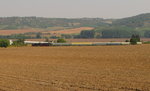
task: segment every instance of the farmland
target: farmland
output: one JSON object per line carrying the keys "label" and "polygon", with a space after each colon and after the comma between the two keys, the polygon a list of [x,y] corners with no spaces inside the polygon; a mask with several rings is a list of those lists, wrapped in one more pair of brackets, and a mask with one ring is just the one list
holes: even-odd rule
{"label": "farmland", "polygon": [[40,32],[44,32],[42,30],[32,29],[19,29],[17,30],[0,30],[0,35],[5,35],[18,34],[22,34],[32,32],[36,32],[34,33]]}
{"label": "farmland", "polygon": [[83,30],[91,30],[95,28],[89,27],[82,27],[78,28],[66,29],[62,27],[52,27],[48,29],[43,30],[45,29],[23,29],[9,30],[0,30],[0,35],[7,35],[18,34],[31,33],[31,32],[34,33],[41,32],[39,33],[44,33],[59,34],[75,34],[79,33]]}
{"label": "farmland", "polygon": [[91,30],[95,28],[89,27],[81,27],[79,28],[69,29],[63,30],[53,31],[49,31],[50,33],[63,34],[77,34],[81,32],[83,30]]}
{"label": "farmland", "polygon": [[126,46],[84,46],[50,47],[18,47],[0,48],[0,91],[150,91],[150,50],[150,45],[128,45]]}

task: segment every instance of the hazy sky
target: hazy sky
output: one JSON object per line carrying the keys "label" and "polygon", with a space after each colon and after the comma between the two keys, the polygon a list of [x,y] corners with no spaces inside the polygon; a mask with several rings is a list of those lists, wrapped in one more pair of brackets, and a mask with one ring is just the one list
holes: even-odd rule
{"label": "hazy sky", "polygon": [[50,17],[54,17],[63,18],[61,17],[68,18],[91,17],[110,18],[120,18],[124,17],[131,16],[143,13],[150,13],[150,0],[0,0],[0,17],[9,16],[31,16]]}

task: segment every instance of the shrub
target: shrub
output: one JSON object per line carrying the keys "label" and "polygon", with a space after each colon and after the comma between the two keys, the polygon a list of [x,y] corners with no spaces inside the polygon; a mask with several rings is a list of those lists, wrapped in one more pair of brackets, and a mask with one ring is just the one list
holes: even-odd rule
{"label": "shrub", "polygon": [[66,40],[64,39],[59,39],[58,38],[57,43],[66,43]]}
{"label": "shrub", "polygon": [[10,41],[7,39],[0,39],[0,47],[5,47],[5,48],[9,46],[10,45]]}
{"label": "shrub", "polygon": [[26,40],[22,39],[18,39],[17,41],[14,41],[12,45],[15,46],[25,46],[27,45],[23,42]]}
{"label": "shrub", "polygon": [[137,44],[137,42],[140,42],[140,36],[138,35],[132,35],[131,40],[130,38],[130,43],[133,45]]}
{"label": "shrub", "polygon": [[130,38],[130,42],[132,45],[136,45],[137,43],[137,39],[133,38],[131,40]]}
{"label": "shrub", "polygon": [[150,41],[145,41],[147,42],[143,42],[143,44],[150,44]]}
{"label": "shrub", "polygon": [[49,38],[46,37],[45,40],[45,42],[50,42]]}
{"label": "shrub", "polygon": [[129,40],[125,40],[125,42],[131,42]]}

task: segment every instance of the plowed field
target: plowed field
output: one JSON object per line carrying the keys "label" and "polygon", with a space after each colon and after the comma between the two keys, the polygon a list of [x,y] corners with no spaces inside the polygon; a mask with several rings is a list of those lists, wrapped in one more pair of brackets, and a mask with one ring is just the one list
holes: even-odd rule
{"label": "plowed field", "polygon": [[126,46],[81,46],[47,47],[20,47],[0,48],[0,91],[150,91],[150,45],[139,45],[133,46],[130,45]]}
{"label": "plowed field", "polygon": [[63,34],[77,34],[81,32],[83,30],[91,30],[95,28],[89,27],[79,27],[81,28],[68,29],[55,31],[49,31],[50,33]]}
{"label": "plowed field", "polygon": [[22,34],[32,32],[36,32],[34,33],[39,32],[44,32],[42,30],[30,29],[21,29],[19,30],[0,30],[0,35],[7,35],[18,34]]}
{"label": "plowed field", "polygon": [[65,29],[63,30],[59,29],[59,28],[58,26],[58,30],[52,31],[48,30],[50,31],[46,30],[44,30],[40,29],[42,30],[38,29],[25,29],[11,30],[0,30],[0,35],[7,35],[18,34],[22,34],[31,32],[38,33],[36,32],[45,33],[59,34],[74,34],[79,33],[83,30],[91,30],[95,28],[89,27],[83,27],[71,29]]}

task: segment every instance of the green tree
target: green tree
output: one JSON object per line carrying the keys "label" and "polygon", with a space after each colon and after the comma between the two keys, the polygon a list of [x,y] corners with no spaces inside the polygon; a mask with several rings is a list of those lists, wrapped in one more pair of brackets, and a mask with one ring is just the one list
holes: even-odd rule
{"label": "green tree", "polygon": [[131,37],[130,42],[132,45],[136,45],[138,43],[136,42],[140,42],[140,36],[138,35],[134,35],[134,33]]}
{"label": "green tree", "polygon": [[14,41],[12,45],[15,46],[25,46],[27,45],[23,42],[26,40],[22,39],[17,39],[19,40]]}
{"label": "green tree", "polygon": [[45,40],[45,42],[50,42],[49,38],[46,37]]}
{"label": "green tree", "polygon": [[66,40],[64,39],[59,39],[58,38],[57,43],[66,43]]}
{"label": "green tree", "polygon": [[129,40],[125,40],[125,42],[131,42]]}
{"label": "green tree", "polygon": [[125,27],[119,27],[113,26],[115,27],[110,28],[112,27],[104,29],[102,31],[102,38],[129,38],[133,35],[131,34],[136,34],[134,33],[138,34],[138,32],[131,28]]}
{"label": "green tree", "polygon": [[61,37],[66,39],[70,39],[74,37],[70,34],[62,34]]}
{"label": "green tree", "polygon": [[36,38],[40,39],[41,37],[41,33],[37,33],[36,36]]}
{"label": "green tree", "polygon": [[80,37],[83,38],[94,38],[95,34],[95,31],[93,30],[83,30],[82,32],[81,30]]}
{"label": "green tree", "polygon": [[135,35],[135,37],[137,40],[137,42],[140,42],[140,36],[139,35]]}
{"label": "green tree", "polygon": [[144,37],[149,38],[150,38],[150,30],[147,30],[146,32],[145,30]]}
{"label": "green tree", "polygon": [[7,39],[0,39],[0,47],[5,47],[5,48],[9,46],[10,45],[10,41]]}

